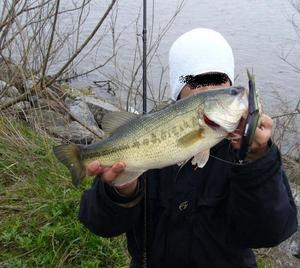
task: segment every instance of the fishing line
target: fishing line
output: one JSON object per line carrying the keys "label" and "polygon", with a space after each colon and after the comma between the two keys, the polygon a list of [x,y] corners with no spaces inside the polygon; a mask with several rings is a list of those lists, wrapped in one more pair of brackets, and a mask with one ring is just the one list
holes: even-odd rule
{"label": "fishing line", "polygon": [[234,162],[228,161],[213,155],[210,155],[210,157],[214,158],[222,162],[233,165],[238,166],[243,166],[249,164],[244,162],[245,161],[238,162]]}
{"label": "fishing line", "polygon": [[[228,164],[235,166],[243,166],[248,164],[248,163],[242,160],[238,160],[238,162],[236,162],[225,160],[219,157],[215,156],[211,154],[210,153],[210,157],[211,157],[215,159],[225,163]],[[230,144],[228,145],[228,149],[227,153],[232,153],[232,150]],[[228,139],[229,141],[231,140],[229,139]]]}

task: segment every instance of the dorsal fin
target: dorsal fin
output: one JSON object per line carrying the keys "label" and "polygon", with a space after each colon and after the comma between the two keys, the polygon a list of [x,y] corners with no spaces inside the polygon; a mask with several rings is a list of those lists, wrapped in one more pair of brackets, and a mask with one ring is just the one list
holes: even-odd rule
{"label": "dorsal fin", "polygon": [[101,124],[102,128],[105,133],[106,134],[110,135],[112,133],[118,128],[128,122],[140,116],[137,114],[132,113],[124,111],[109,111],[103,116]]}
{"label": "dorsal fin", "polygon": [[171,100],[167,100],[169,101],[163,101],[157,104],[150,112],[151,113],[159,111],[175,103],[175,101]]}

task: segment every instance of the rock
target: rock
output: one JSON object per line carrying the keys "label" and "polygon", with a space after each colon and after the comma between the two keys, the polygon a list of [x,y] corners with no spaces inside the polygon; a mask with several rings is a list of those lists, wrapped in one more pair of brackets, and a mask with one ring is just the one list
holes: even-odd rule
{"label": "rock", "polygon": [[0,80],[4,81],[17,88],[20,92],[20,93],[24,91],[23,82],[32,75],[32,71],[26,70],[23,65],[19,65],[12,62],[7,58],[0,57]]}
{"label": "rock", "polygon": [[286,156],[284,157],[283,155],[283,161],[287,177],[288,177],[289,181],[297,184],[300,185],[300,163],[299,159],[295,159],[291,157]]}
{"label": "rock", "polygon": [[36,85],[36,81],[28,79],[29,80],[24,81],[23,85],[26,90],[27,88],[27,90],[32,88],[32,87]]}
{"label": "rock", "polygon": [[[279,249],[284,252],[288,255],[291,256],[295,256],[299,258],[300,258],[300,186],[293,183],[290,183],[292,193],[294,198],[298,213],[297,215],[298,221],[298,228],[296,232],[289,238],[285,241],[279,245]],[[300,264],[300,259],[299,262]]]}
{"label": "rock", "polygon": [[45,130],[49,134],[55,137],[70,141],[74,143],[87,144],[93,142],[99,138],[77,122],[75,121],[71,121],[69,116],[57,112],[49,109],[50,110],[33,110],[29,111],[26,115],[24,119],[28,121],[33,127]]}
{"label": "rock", "polygon": [[0,80],[0,94],[2,94],[3,90],[6,90],[6,94],[5,92],[4,97],[17,97],[19,94],[19,92],[17,88],[8,84],[4,81]]}
{"label": "rock", "polygon": [[102,131],[95,120],[93,115],[89,109],[88,105],[83,101],[79,98],[73,100],[69,98],[66,98],[65,102],[71,114],[76,120],[80,120],[80,122],[81,122],[99,136],[99,138],[104,136],[102,135],[104,135]]}
{"label": "rock", "polygon": [[85,128],[77,122],[73,121],[68,124],[63,126],[55,126],[47,127],[48,132],[52,135],[60,138],[66,140],[79,144],[89,144],[99,139],[99,138]]}
{"label": "rock", "polygon": [[115,91],[112,95],[111,93],[110,86],[109,88],[108,83],[106,87],[98,86],[93,86],[91,90],[92,94],[96,97],[94,98],[99,98],[103,100],[105,100],[111,104],[117,107],[123,107],[126,100],[126,94],[123,95],[125,96],[120,95],[119,92],[119,90],[115,90],[118,92],[117,95]]}
{"label": "rock", "polygon": [[36,128],[40,128],[46,130],[49,128],[59,126],[64,126],[68,124],[69,124],[70,120],[68,115],[64,115],[49,109],[49,110],[29,110],[24,119],[29,122],[32,126]]}
{"label": "rock", "polygon": [[268,249],[266,254],[269,261],[270,259],[272,263],[272,267],[277,268],[293,268],[300,267],[300,260],[294,257],[284,253],[285,252],[280,251],[278,247],[274,247],[276,248]]}
{"label": "rock", "polygon": [[44,129],[48,129],[48,127],[55,126],[63,126],[69,123],[70,121],[69,117],[65,115],[63,115],[52,110],[32,110],[34,111],[30,111],[27,115],[27,121],[29,121],[31,125],[40,127],[40,128]]}
{"label": "rock", "polygon": [[85,96],[87,97],[81,97],[80,99],[85,102],[93,115],[95,120],[100,127],[101,125],[102,119],[105,114],[109,111],[119,111],[119,109],[115,106],[102,100],[102,99],[89,96]]}
{"label": "rock", "polygon": [[34,96],[30,96],[30,98],[29,98],[31,103],[34,108],[43,109],[48,109],[50,108],[55,111],[62,112],[64,112],[63,111],[59,104],[56,102],[50,99]]}

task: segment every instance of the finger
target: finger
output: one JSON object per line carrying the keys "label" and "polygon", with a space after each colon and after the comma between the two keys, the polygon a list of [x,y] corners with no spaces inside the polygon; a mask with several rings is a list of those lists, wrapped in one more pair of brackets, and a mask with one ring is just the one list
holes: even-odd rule
{"label": "finger", "polygon": [[241,139],[242,135],[238,133],[229,133],[227,137],[227,139],[232,140]]}
{"label": "finger", "polygon": [[251,145],[251,151],[254,153],[261,150],[266,148],[269,140],[271,137],[272,132],[271,129],[267,129],[263,127],[256,129],[254,140]]}
{"label": "finger", "polygon": [[115,163],[112,167],[113,172],[117,174],[121,173],[125,168],[125,163],[121,162],[116,162],[118,163]]}
{"label": "finger", "polygon": [[256,129],[254,140],[257,144],[266,144],[271,137],[272,132],[271,129],[264,128],[263,126],[261,127]]}
{"label": "finger", "polygon": [[267,115],[266,114],[262,114],[260,121],[260,125],[259,127],[269,128],[271,129],[273,125],[273,120]]}
{"label": "finger", "polygon": [[232,148],[236,150],[240,148],[241,138],[242,137],[241,134],[239,134],[235,132],[234,133],[230,133],[227,138],[229,141],[230,139],[230,141]]}
{"label": "finger", "polygon": [[102,168],[99,161],[97,160],[91,162],[87,165],[86,170],[86,172],[88,176],[99,175],[103,172]]}
{"label": "finger", "polygon": [[110,168],[106,168],[103,173],[102,178],[104,182],[109,183],[113,182],[118,176],[119,175],[124,171],[125,167],[125,163],[121,162],[117,162]]}
{"label": "finger", "polygon": [[239,141],[237,142],[231,142],[231,145],[234,150],[239,150],[240,148],[240,142]]}

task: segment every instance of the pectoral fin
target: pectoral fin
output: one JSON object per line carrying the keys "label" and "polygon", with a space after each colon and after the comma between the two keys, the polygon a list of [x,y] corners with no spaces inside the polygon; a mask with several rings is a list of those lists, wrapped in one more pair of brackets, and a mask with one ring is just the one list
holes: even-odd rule
{"label": "pectoral fin", "polygon": [[203,168],[207,162],[209,158],[210,152],[211,151],[208,150],[200,152],[194,156],[191,163],[194,165],[198,164],[196,165],[200,168]]}
{"label": "pectoral fin", "polygon": [[121,186],[132,181],[136,179],[145,172],[145,170],[133,171],[126,171],[125,169],[125,171],[121,173],[118,177],[113,183],[114,186]]}
{"label": "pectoral fin", "polygon": [[182,167],[191,159],[187,159],[178,163],[176,164],[181,167]]}

